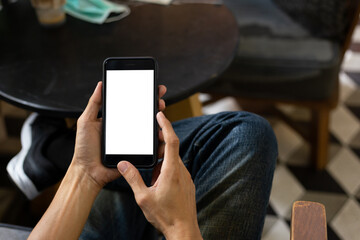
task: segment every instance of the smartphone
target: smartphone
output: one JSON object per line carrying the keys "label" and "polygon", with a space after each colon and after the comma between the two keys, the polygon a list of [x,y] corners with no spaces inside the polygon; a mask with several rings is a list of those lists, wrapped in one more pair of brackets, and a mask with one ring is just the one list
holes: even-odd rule
{"label": "smartphone", "polygon": [[124,160],[128,161],[138,168],[151,168],[157,163],[157,153],[158,133],[156,117],[158,104],[157,77],[157,64],[154,58],[148,57],[112,57],[105,60],[103,66],[103,90],[102,95],[103,99],[102,114],[103,120],[102,129],[102,162],[106,167],[115,168],[120,161]]}

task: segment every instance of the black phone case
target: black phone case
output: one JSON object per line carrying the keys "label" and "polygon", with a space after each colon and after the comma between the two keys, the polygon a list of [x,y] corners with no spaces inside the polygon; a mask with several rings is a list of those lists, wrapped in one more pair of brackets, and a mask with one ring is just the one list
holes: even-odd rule
{"label": "black phone case", "polygon": [[[158,90],[157,86],[158,70],[158,65],[156,60],[152,57],[110,57],[105,59],[103,65],[103,77],[102,100],[102,117],[103,117],[101,145],[101,156],[103,165],[109,168],[116,168],[118,162],[122,160],[126,160],[133,164],[136,168],[151,168],[155,166],[157,162],[158,148],[158,126],[156,118],[156,115],[158,111]],[[133,63],[129,65],[129,68],[121,68],[125,70],[130,69],[142,69],[140,65],[135,61],[142,61],[140,60],[150,61],[154,62],[154,97],[154,117],[153,121],[154,127],[154,142],[153,146],[154,146],[152,161],[150,164],[144,164],[139,155],[119,155],[119,161],[116,160],[116,157],[111,156],[111,158],[106,156],[105,151],[105,136],[106,124],[105,126],[106,118],[106,107],[105,109],[106,101],[105,91],[106,89],[106,70],[112,69],[117,71],[116,67],[106,68],[109,61],[120,61],[124,62],[129,61]]]}

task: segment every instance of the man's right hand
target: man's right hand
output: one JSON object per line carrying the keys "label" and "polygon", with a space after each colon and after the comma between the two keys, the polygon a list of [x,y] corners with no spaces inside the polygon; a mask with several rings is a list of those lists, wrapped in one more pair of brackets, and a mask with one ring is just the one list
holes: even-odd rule
{"label": "man's right hand", "polygon": [[148,221],[161,231],[167,239],[202,239],[197,220],[196,204],[195,197],[195,187],[190,175],[183,163],[179,155],[179,140],[174,131],[171,124],[166,118],[162,112],[157,113],[157,120],[162,131],[161,137],[163,137],[165,142],[164,159],[160,169],[160,173],[155,182],[151,187],[147,187],[144,183],[138,170],[130,163],[122,160],[117,166],[119,171],[131,187],[134,193],[137,204],[139,205]]}

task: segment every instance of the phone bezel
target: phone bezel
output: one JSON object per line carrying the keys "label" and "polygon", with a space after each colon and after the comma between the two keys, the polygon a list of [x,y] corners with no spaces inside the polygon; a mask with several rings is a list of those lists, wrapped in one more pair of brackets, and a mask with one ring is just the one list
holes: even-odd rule
{"label": "phone bezel", "polygon": [[[104,60],[103,67],[102,109],[102,124],[102,149],[101,153],[102,157],[102,162],[104,166],[112,168],[116,168],[118,162],[124,160],[128,161],[138,168],[151,168],[157,163],[158,137],[158,127],[156,117],[158,110],[158,101],[157,78],[157,63],[155,59],[151,57],[111,57]],[[132,154],[134,155],[117,154],[107,155],[105,154],[106,134],[106,70],[154,70],[154,84],[153,88],[154,94],[153,106],[154,104],[153,123],[153,127],[154,131],[153,138],[153,144],[154,148],[153,151],[154,155],[140,155]]]}

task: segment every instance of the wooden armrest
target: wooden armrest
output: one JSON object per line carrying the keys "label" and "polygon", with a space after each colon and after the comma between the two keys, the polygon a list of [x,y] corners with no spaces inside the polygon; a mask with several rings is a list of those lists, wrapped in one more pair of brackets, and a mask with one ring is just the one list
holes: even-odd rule
{"label": "wooden armrest", "polygon": [[308,240],[312,239],[317,240],[327,240],[327,228],[325,208],[324,205],[319,203],[306,201],[296,201],[293,205],[292,209],[291,228],[291,240],[302,240],[306,239]]}

